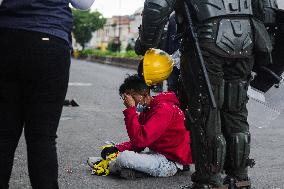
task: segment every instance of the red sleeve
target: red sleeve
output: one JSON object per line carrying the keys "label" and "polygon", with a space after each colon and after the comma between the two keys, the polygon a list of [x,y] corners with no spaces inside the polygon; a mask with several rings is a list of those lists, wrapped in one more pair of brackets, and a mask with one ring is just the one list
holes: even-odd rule
{"label": "red sleeve", "polygon": [[152,108],[147,116],[147,120],[146,120],[144,125],[141,125],[138,120],[138,115],[136,112],[136,108],[134,107],[129,108],[125,110],[124,111],[126,128],[132,145],[136,148],[143,148],[148,147],[154,142],[164,133],[166,129],[169,125],[173,115],[172,110],[168,106],[163,104],[160,104],[155,107]]}
{"label": "red sleeve", "polygon": [[130,142],[125,142],[115,145],[118,149],[120,152],[127,150],[132,151],[133,149],[131,142],[129,141]]}
{"label": "red sleeve", "polygon": [[132,145],[131,141],[126,141],[128,142],[123,142],[119,144],[115,145],[118,149],[121,153],[122,152],[126,150],[138,152],[140,152],[144,150],[144,148],[136,148]]}

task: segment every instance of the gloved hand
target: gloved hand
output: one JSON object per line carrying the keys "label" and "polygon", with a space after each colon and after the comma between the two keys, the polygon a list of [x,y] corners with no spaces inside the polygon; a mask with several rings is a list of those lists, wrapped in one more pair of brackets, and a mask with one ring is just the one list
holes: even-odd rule
{"label": "gloved hand", "polygon": [[92,170],[92,174],[95,175],[101,176],[105,176],[109,175],[109,161],[107,160],[103,160],[99,161],[95,163],[94,164]]}
{"label": "gloved hand", "polygon": [[140,38],[138,38],[135,43],[135,46],[134,50],[135,48],[135,52],[137,55],[141,55],[144,56],[146,52],[148,49],[141,44]]}
{"label": "gloved hand", "polygon": [[103,159],[107,159],[105,158],[111,154],[119,152],[119,151],[116,147],[112,145],[110,145],[103,147],[103,150],[101,152],[101,156]]}

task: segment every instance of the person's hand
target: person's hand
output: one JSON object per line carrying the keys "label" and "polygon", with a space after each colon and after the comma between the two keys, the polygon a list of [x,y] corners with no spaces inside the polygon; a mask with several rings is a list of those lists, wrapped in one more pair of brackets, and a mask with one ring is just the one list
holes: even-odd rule
{"label": "person's hand", "polygon": [[126,108],[133,107],[135,106],[135,102],[132,96],[127,94],[123,94],[124,106],[125,104]]}
{"label": "person's hand", "polygon": [[111,154],[119,152],[118,148],[117,148],[114,146],[107,146],[109,147],[104,147],[102,151],[101,152],[101,156],[103,159],[107,159],[105,158]]}

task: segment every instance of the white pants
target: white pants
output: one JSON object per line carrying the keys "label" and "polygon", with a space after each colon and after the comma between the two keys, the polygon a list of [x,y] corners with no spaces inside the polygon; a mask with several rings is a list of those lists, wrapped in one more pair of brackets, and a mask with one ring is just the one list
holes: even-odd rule
{"label": "white pants", "polygon": [[137,153],[133,151],[125,151],[120,153],[118,157],[112,162],[110,164],[109,168],[111,173],[120,172],[118,171],[122,168],[127,168],[136,170],[150,175],[156,177],[167,177],[172,176],[176,174],[178,170],[177,164],[173,162],[168,160],[165,156],[157,153],[149,152],[145,152]]}

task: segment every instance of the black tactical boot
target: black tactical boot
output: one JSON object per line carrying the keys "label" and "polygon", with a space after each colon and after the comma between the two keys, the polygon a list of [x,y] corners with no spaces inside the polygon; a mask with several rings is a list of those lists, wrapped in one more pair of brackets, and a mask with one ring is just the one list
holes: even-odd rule
{"label": "black tactical boot", "polygon": [[194,183],[192,187],[192,189],[211,189],[211,188],[208,184]]}
{"label": "black tactical boot", "polygon": [[209,177],[208,175],[204,177],[203,175],[198,175],[196,171],[195,173],[192,174],[191,177],[193,184],[190,188],[195,189],[228,189],[228,186],[223,186],[223,180],[220,173],[215,174],[211,174]]}
{"label": "black tactical boot", "polygon": [[185,186],[181,188],[183,189],[228,189],[228,186],[214,186],[209,184],[195,183],[194,184],[190,186]]}
{"label": "black tactical boot", "polygon": [[230,189],[251,189],[251,183],[249,179],[250,178],[248,178],[244,180],[239,180],[233,177],[227,176],[224,180],[224,185],[229,187],[227,188]]}

